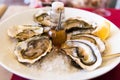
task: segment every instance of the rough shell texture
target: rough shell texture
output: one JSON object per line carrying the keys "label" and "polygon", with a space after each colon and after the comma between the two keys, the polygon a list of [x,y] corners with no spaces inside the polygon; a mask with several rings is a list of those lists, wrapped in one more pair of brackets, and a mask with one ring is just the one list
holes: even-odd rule
{"label": "rough shell texture", "polygon": [[[101,53],[100,52],[98,48],[96,47],[98,46],[96,46],[92,43],[88,41],[82,40],[70,40],[66,42],[67,47],[66,45],[63,49],[64,51],[65,49],[66,54],[71,57],[74,61],[84,69],[90,71],[95,69],[101,65],[102,61]],[[76,48],[76,50],[72,49],[74,50],[69,51],[69,48]],[[68,48],[65,48],[66,47]]]}
{"label": "rough shell texture", "polygon": [[52,44],[48,37],[42,36],[40,37],[33,37],[29,39],[28,39],[25,41],[19,42],[15,48],[14,52],[18,59],[18,61],[28,63],[33,63],[38,60],[42,57],[46,55],[47,53],[51,51],[52,45]]}
{"label": "rough shell texture", "polygon": [[19,26],[15,26],[8,29],[8,35],[11,37],[16,38],[20,40],[25,40],[32,37],[36,35],[39,35],[43,33],[43,28],[38,26],[39,25],[17,25]]}
{"label": "rough shell texture", "polygon": [[39,24],[43,26],[44,27],[48,27],[55,26],[54,22],[53,24],[51,17],[50,19],[50,13],[45,11],[41,11],[41,10],[37,12],[34,16],[34,21]]}

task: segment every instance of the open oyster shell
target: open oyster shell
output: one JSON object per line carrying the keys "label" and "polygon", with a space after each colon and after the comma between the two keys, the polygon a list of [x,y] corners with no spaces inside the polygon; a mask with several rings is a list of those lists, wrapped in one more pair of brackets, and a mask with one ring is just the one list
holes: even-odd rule
{"label": "open oyster shell", "polygon": [[96,46],[92,43],[88,41],[84,40],[70,40],[66,41],[66,42],[62,49],[63,49],[68,56],[70,56],[70,58],[76,62],[76,63],[84,69],[89,71],[92,70],[93,70],[100,66],[102,62],[102,59],[101,54],[97,46]]}
{"label": "open oyster shell", "polygon": [[23,62],[29,63],[33,63],[38,60],[42,57],[46,55],[47,53],[51,51],[52,47],[52,44],[48,37],[44,36],[39,37],[37,36],[35,37],[31,37],[33,38],[28,39],[25,41],[19,42],[15,48],[14,52],[18,59],[18,61]]}
{"label": "open oyster shell", "polygon": [[84,20],[83,20],[79,17],[73,17],[75,18],[70,18],[65,21],[62,25],[62,27],[63,25],[67,33],[77,34],[80,33],[90,33],[94,30],[96,29],[96,25],[91,24],[87,22]]}
{"label": "open oyster shell", "polygon": [[102,54],[105,50],[106,48],[106,47],[103,41],[98,37],[91,34],[78,34],[76,35],[72,35],[70,39],[73,40],[85,40],[89,41],[93,43],[97,46],[98,46],[98,48]]}
{"label": "open oyster shell", "polygon": [[55,25],[52,21],[51,17],[50,16],[50,12],[49,12],[45,10],[42,10],[38,11],[38,12],[34,14],[34,21],[39,24],[43,26],[44,27],[48,27],[55,26]]}
{"label": "open oyster shell", "polygon": [[43,33],[43,28],[37,25],[17,25],[19,26],[14,26],[8,29],[8,35],[13,38],[15,38],[21,41],[24,40],[25,40],[32,37],[36,35],[39,35]]}

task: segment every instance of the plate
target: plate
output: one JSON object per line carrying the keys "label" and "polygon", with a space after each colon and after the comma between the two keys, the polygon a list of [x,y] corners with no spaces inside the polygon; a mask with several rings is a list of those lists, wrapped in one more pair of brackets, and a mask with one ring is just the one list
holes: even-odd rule
{"label": "plate", "polygon": [[[33,24],[33,14],[40,10],[44,9],[45,8],[42,8],[38,9],[34,9],[25,11],[12,16],[5,20],[1,23],[0,24],[0,59],[0,65],[1,65],[8,70],[13,73],[26,78],[31,79],[49,80],[74,80],[89,79],[97,77],[106,73],[111,70],[120,63],[120,57],[111,59],[109,60],[104,61],[100,67],[93,71],[89,71],[82,70],[71,72],[67,72],[66,69],[56,71],[56,70],[51,71],[49,67],[48,66],[48,71],[40,70],[39,69],[40,66],[37,63],[37,66],[31,66],[22,64],[17,61],[17,59],[13,53],[14,47],[15,47],[15,43],[8,37],[7,32],[8,28],[14,26],[14,25],[29,24]],[[93,13],[86,11],[78,9],[70,8],[65,8],[65,12],[66,18],[79,16],[89,21],[98,23],[99,24],[105,20],[109,21],[111,26],[110,33],[111,33],[109,37],[105,42],[106,44],[110,44],[109,45],[107,49],[106,54],[120,53],[120,35],[120,31],[113,23],[102,17]],[[61,67],[62,63],[62,61],[60,64],[59,64],[55,66]],[[52,65],[50,64],[48,63],[48,65]],[[58,62],[60,62],[59,60]],[[57,63],[57,60],[56,61]],[[64,65],[63,66],[64,68]]]}

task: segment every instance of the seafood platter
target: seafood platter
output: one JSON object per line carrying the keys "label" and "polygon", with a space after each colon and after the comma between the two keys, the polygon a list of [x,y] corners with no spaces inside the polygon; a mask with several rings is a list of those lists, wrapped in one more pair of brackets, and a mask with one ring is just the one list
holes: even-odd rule
{"label": "seafood platter", "polygon": [[120,46],[120,39],[117,38],[120,37],[120,32],[119,30],[113,23],[106,19],[100,16],[93,13],[78,9],[64,7],[64,4],[61,2],[53,2],[51,7],[47,7],[29,10],[15,15],[2,22],[0,25],[1,27],[0,36],[1,40],[0,44],[1,48],[0,53],[0,64],[8,70],[18,75],[29,79],[48,80],[73,80],[90,79],[101,75],[108,72],[109,71],[119,64],[120,60],[120,57],[111,57],[111,55],[118,54],[120,53],[119,44]]}

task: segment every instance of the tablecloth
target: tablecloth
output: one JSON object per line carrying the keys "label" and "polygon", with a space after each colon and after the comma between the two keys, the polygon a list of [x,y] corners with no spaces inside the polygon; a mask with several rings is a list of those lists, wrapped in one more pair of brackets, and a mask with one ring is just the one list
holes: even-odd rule
{"label": "tablecloth", "polygon": [[[93,79],[91,80],[120,80],[120,64],[118,65],[114,68],[114,69],[103,75]],[[112,22],[118,27],[120,28],[120,10],[112,9],[107,9],[111,12],[111,16],[106,16],[108,17],[103,16]],[[11,80],[28,80],[30,79],[26,79],[14,74],[13,73]],[[84,8],[84,10],[91,11],[91,12],[95,10],[94,9],[90,9],[86,8],[88,9]],[[82,9],[83,9],[83,8],[82,7]]]}
{"label": "tablecloth", "polygon": [[[111,8],[109,9],[105,9],[109,11],[110,11],[111,15],[109,16],[102,16],[104,17],[112,22],[118,27],[120,28],[120,9],[117,9]],[[91,11],[89,12],[94,12],[95,10],[96,9],[86,8],[81,8],[84,10]]]}

